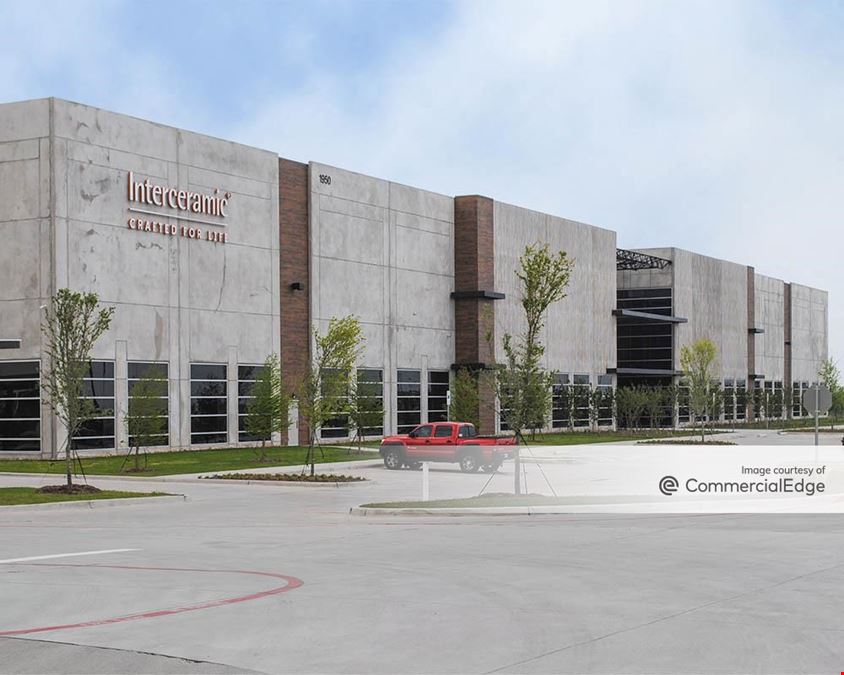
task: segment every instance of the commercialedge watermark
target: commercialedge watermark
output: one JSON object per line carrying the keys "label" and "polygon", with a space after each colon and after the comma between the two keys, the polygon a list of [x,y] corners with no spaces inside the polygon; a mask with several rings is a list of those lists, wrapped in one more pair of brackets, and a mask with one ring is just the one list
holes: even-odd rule
{"label": "commercialedge watermark", "polygon": [[[766,494],[770,495],[789,494],[811,497],[825,492],[827,486],[821,478],[826,474],[826,466],[764,466],[741,466],[741,476],[753,476],[754,479],[720,481],[716,480],[701,480],[696,477],[689,477],[682,484],[686,492],[693,495],[715,495]],[[672,496],[680,490],[681,483],[675,476],[665,475],[659,481],[659,491],[666,496]]]}

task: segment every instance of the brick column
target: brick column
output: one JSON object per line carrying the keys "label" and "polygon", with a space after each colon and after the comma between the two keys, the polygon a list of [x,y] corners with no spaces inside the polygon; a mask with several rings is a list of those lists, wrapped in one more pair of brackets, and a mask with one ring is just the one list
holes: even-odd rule
{"label": "brick column", "polygon": [[[297,390],[307,369],[310,357],[310,238],[309,215],[309,165],[280,158],[279,165],[280,280],[281,366],[286,388],[291,394]],[[300,420],[298,430],[299,443],[308,438],[308,427]],[[286,431],[282,436],[282,444],[286,445],[289,439]],[[301,283],[301,289],[293,287]]]}
{"label": "brick column", "polygon": [[473,195],[456,197],[454,201],[455,214],[454,245],[455,290],[453,294],[455,317],[455,368],[465,367],[478,374],[480,405],[479,415],[481,431],[487,434],[495,433],[495,393],[490,368],[495,362],[494,301],[505,296],[494,291],[494,230],[493,199]]}

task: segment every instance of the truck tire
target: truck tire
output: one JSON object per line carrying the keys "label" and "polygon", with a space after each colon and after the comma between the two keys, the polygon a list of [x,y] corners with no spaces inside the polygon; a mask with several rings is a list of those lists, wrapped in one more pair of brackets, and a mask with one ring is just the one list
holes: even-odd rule
{"label": "truck tire", "polygon": [[384,450],[383,455],[383,459],[385,467],[390,470],[397,470],[401,469],[403,462],[402,453],[400,449],[391,447]]}
{"label": "truck tire", "polygon": [[459,463],[461,471],[467,473],[474,473],[478,471],[480,467],[480,461],[477,452],[473,451],[466,451],[459,457]]}

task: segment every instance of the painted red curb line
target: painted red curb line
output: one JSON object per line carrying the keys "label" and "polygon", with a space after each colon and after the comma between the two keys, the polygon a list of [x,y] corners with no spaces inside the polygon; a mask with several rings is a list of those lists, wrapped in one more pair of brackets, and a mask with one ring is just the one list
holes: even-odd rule
{"label": "painted red curb line", "polygon": [[191,572],[245,574],[271,577],[285,580],[288,583],[284,586],[242,596],[217,600],[170,609],[151,611],[99,620],[4,631],[0,631],[0,636],[22,635],[75,628],[91,627],[131,621],[172,615],[255,600],[293,590],[303,585],[303,581],[295,577],[268,572],[241,570],[204,569],[136,566],[89,564],[60,564],[38,563],[30,566],[61,567],[92,567],[110,569],[154,571]]}

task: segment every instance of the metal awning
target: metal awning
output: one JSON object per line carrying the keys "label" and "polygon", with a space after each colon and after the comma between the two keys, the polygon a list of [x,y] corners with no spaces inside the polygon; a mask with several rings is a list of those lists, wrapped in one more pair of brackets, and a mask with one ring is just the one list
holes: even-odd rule
{"label": "metal awning", "polygon": [[641,320],[668,323],[684,323],[689,322],[687,318],[658,314],[626,309],[615,309],[611,311],[613,315],[619,318],[637,319]]}

